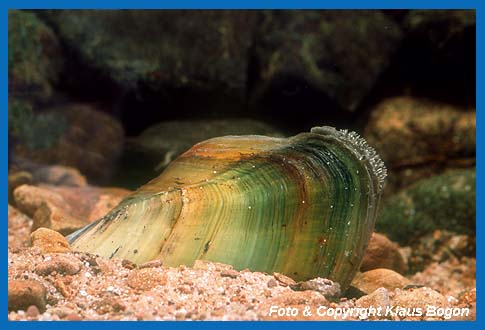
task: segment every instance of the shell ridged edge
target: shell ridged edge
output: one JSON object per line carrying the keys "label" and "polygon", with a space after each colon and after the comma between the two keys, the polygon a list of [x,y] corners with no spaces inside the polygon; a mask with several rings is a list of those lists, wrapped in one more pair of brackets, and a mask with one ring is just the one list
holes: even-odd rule
{"label": "shell ridged edge", "polygon": [[314,133],[324,135],[331,135],[337,138],[345,141],[352,145],[359,155],[359,160],[367,160],[371,168],[377,179],[379,191],[382,191],[385,185],[385,181],[387,176],[387,170],[384,163],[374,148],[369,145],[365,139],[361,137],[358,133],[344,129],[338,130],[332,127],[326,126],[321,127],[315,127],[311,129],[311,133]]}

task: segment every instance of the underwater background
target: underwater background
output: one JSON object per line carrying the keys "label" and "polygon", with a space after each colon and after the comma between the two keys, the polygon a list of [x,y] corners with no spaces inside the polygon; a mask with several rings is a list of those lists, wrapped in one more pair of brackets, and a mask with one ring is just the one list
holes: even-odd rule
{"label": "underwater background", "polygon": [[[375,227],[376,233],[369,244],[376,252],[364,258],[359,275],[377,269],[390,269],[408,279],[395,287],[421,282],[444,294],[469,298],[475,287],[475,176],[476,154],[475,55],[476,26],[474,10],[72,10],[11,10],[9,14],[8,66],[9,90],[9,248],[24,248],[30,245],[30,232],[44,226],[67,235],[103,216],[132,191],[159,175],[173,160],[196,143],[218,136],[255,134],[276,137],[289,137],[317,126],[332,126],[357,132],[378,152],[387,167],[388,177],[382,196]],[[440,267],[465,279],[452,288],[444,288],[444,279],[430,281],[431,273],[449,274]],[[353,282],[352,286],[369,295],[380,286],[367,288]],[[24,216],[20,222],[10,222],[10,213]]]}

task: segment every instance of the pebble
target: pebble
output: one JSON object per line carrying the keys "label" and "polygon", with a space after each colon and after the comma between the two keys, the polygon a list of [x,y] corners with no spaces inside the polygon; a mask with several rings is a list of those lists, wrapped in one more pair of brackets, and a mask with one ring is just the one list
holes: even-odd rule
{"label": "pebble", "polygon": [[420,308],[425,311],[428,306],[443,307],[448,307],[449,305],[447,299],[443,295],[436,291],[430,288],[426,287],[421,287],[407,290],[403,290],[397,289],[394,291],[395,295],[392,301],[393,305],[401,306],[405,306],[408,308]]}
{"label": "pebble", "polygon": [[27,310],[29,306],[34,305],[42,312],[45,311],[46,305],[46,296],[47,292],[45,288],[42,283],[36,280],[8,280],[8,309],[13,311],[22,310]]}
{"label": "pebble", "polygon": [[270,288],[272,288],[278,286],[278,284],[276,280],[275,279],[271,279],[267,282],[267,286]]}
{"label": "pebble", "polygon": [[306,281],[297,283],[297,289],[302,291],[307,290],[317,291],[323,294],[327,300],[335,300],[340,297],[341,293],[340,284],[324,278],[316,278]]}
{"label": "pebble", "polygon": [[389,292],[387,289],[380,287],[370,294],[362,297],[356,300],[355,305],[358,307],[368,308],[369,307],[382,307],[384,310],[388,306],[390,306],[390,299]]}
{"label": "pebble", "polygon": [[33,318],[37,317],[40,313],[38,307],[34,305],[32,305],[28,307],[26,312],[26,316],[29,317]]}
{"label": "pebble", "polygon": [[66,238],[62,235],[56,231],[46,228],[39,228],[31,234],[31,241],[33,246],[39,247],[44,254],[49,253],[62,253],[70,251],[70,246]]}
{"label": "pebble", "polygon": [[235,270],[231,269],[227,269],[229,270],[225,270],[221,271],[221,276],[223,277],[227,277],[235,279],[236,278],[239,276],[239,272]]}
{"label": "pebble", "polygon": [[50,259],[46,258],[43,263],[41,263],[35,267],[34,271],[39,275],[44,276],[52,274],[55,272],[59,274],[70,275],[76,274],[82,269],[83,263],[72,255],[56,254],[50,254]]}
{"label": "pebble", "polygon": [[193,269],[196,270],[203,270],[216,271],[233,270],[233,266],[221,263],[216,262],[212,262],[204,260],[196,260],[194,263]]}
{"label": "pebble", "polygon": [[[51,293],[46,297],[49,308],[36,317],[27,316],[27,306],[21,312],[13,311],[9,313],[9,320],[56,319],[71,320],[173,320],[177,319],[242,320],[325,320],[329,317],[316,315],[316,309],[321,306],[328,309],[375,305],[386,306],[391,299],[389,306],[398,305],[394,301],[400,295],[422,289],[414,285],[401,290],[391,291],[384,288],[379,288],[360,299],[343,299],[333,303],[320,292],[311,290],[297,291],[298,287],[284,286],[273,276],[260,272],[240,271],[236,278],[230,279],[221,275],[227,270],[214,270],[225,266],[205,264],[210,270],[195,270],[190,267],[160,267],[129,270],[122,265],[122,260],[117,259],[109,260],[78,252],[74,253],[42,255],[27,249],[17,254],[9,252],[9,275],[12,279],[27,276],[32,280],[39,277],[30,271],[37,265],[56,260],[58,255],[81,260],[83,264],[81,271],[74,275],[52,274],[40,280]],[[476,318],[475,309],[476,291],[470,291],[461,296],[457,294],[458,302],[448,299],[449,293],[442,292],[448,306],[470,307],[470,316],[463,318],[468,320]],[[296,316],[288,316],[268,315],[270,308],[275,305],[281,307],[299,308],[300,314]],[[87,269],[92,275],[90,261],[103,268],[103,272],[88,279],[85,276]],[[305,317],[301,314],[308,305],[314,316]],[[442,286],[430,286],[435,289]],[[369,316],[371,320],[376,318]]]}
{"label": "pebble", "polygon": [[124,268],[131,270],[137,268],[137,265],[129,260],[123,259],[121,263]]}
{"label": "pebble", "polygon": [[64,319],[70,321],[79,321],[83,319],[78,315],[80,314],[75,313],[71,313],[67,315]]}
{"label": "pebble", "polygon": [[459,301],[464,304],[469,305],[476,302],[476,288],[462,292],[459,296]]}
{"label": "pebble", "polygon": [[75,310],[71,308],[63,306],[61,307],[54,307],[50,309],[50,312],[55,315],[62,319],[62,318],[66,318],[67,316],[71,314],[75,314]]}
{"label": "pebble", "polygon": [[283,286],[288,286],[293,287],[291,286],[296,286],[297,283],[291,278],[287,276],[280,273],[274,272],[273,275],[276,280]]}
{"label": "pebble", "polygon": [[[138,268],[142,269],[145,268],[154,268],[161,267],[163,264],[162,260],[156,259],[157,260],[152,260],[144,263],[139,266]],[[136,265],[135,266],[136,268]]]}
{"label": "pebble", "polygon": [[68,285],[61,279],[57,278],[54,282],[53,284],[54,286],[60,294],[62,294],[64,297],[69,299],[71,297],[72,293],[72,291]]}
{"label": "pebble", "polygon": [[397,288],[403,288],[407,285],[411,284],[410,280],[406,278],[398,273],[392,270],[383,268],[379,268],[362,273],[357,273],[352,282],[352,286],[353,286],[365,293],[369,294],[381,287],[383,287],[389,290],[393,290]]}
{"label": "pebble", "polygon": [[146,268],[142,269],[133,270],[129,276],[128,275],[127,282],[128,286],[134,289],[144,291],[149,290],[159,285],[165,285],[167,282],[166,276],[159,269],[155,268]]}
{"label": "pebble", "polygon": [[398,244],[394,243],[385,236],[378,233],[373,233],[370,239],[366,252],[365,252],[360,270],[363,272],[374,269],[383,268],[391,269],[399,273],[403,274],[407,271],[407,266],[402,255],[400,253]]}
{"label": "pebble", "polygon": [[102,299],[98,301],[93,304],[93,308],[100,314],[113,313],[117,313],[126,309],[126,306],[119,300],[121,299],[111,296]]}

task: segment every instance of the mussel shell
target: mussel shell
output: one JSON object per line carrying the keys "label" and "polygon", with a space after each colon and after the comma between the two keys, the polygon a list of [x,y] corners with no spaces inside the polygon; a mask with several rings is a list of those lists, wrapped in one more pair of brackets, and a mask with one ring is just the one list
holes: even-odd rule
{"label": "mussel shell", "polygon": [[273,138],[261,136],[229,136],[211,139],[197,144],[174,161],[161,175],[137,190],[103,218],[69,237],[73,249],[94,253],[110,258],[114,257],[128,259],[136,263],[158,258],[167,266],[191,265],[198,259],[227,263],[238,269],[248,268],[254,271],[279,272],[300,280],[318,277],[325,277],[337,281],[344,287],[348,285],[359,266],[375,223],[377,206],[386,174],[382,162],[372,149],[357,134],[328,127],[320,127],[290,138]]}

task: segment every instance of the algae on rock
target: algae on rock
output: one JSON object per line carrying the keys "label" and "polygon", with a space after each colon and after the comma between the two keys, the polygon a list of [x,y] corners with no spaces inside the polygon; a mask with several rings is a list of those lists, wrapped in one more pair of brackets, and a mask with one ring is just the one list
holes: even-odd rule
{"label": "algae on rock", "polygon": [[475,169],[454,171],[417,182],[408,188],[393,196],[383,203],[383,207],[376,222],[376,230],[386,234],[389,238],[402,244],[408,244],[423,235],[432,232],[436,229],[444,229],[464,234],[475,235],[476,222],[476,176]]}
{"label": "algae on rock", "polygon": [[9,96],[20,97],[35,101],[46,101],[53,93],[52,83],[56,82],[63,63],[60,45],[53,31],[38,18],[34,13],[24,11],[10,10],[8,20],[8,60],[9,82]]}

